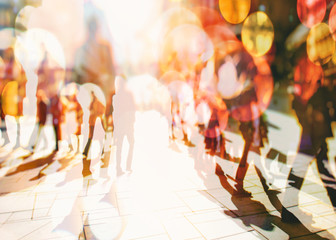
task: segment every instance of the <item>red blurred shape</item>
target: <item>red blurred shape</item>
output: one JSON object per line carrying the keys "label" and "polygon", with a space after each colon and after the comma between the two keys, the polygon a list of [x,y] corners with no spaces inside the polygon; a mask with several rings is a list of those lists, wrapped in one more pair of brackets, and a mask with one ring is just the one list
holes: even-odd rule
{"label": "red blurred shape", "polygon": [[329,15],[329,26],[333,39],[336,40],[336,32],[335,34],[336,30],[336,3],[332,8]]}
{"label": "red blurred shape", "polygon": [[211,39],[215,47],[216,46],[217,47],[218,46],[223,42],[231,40],[237,41],[237,38],[235,34],[226,24],[222,23],[220,24],[212,25],[204,28],[205,31]]}
{"label": "red blurred shape", "polygon": [[209,7],[200,6],[192,9],[193,12],[197,15],[201,22],[204,28],[208,26],[214,25],[225,22],[224,20],[219,13],[219,12],[213,9],[207,8]]}
{"label": "red blurred shape", "polygon": [[305,57],[300,60],[295,68],[294,73],[295,89],[298,90],[294,93],[298,96],[304,101],[308,101],[311,96],[315,93],[319,85],[318,82],[320,79],[322,85],[323,77],[323,70],[321,66],[320,65],[316,65],[310,61],[307,57]]}
{"label": "red blurred shape", "polygon": [[325,15],[326,11],[326,0],[297,0],[297,10],[298,16],[300,20],[303,24],[309,28],[310,28],[319,23],[321,23]]}

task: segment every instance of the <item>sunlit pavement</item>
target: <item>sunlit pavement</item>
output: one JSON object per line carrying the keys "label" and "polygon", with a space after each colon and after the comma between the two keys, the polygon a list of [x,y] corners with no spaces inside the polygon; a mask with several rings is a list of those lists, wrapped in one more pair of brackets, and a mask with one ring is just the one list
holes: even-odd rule
{"label": "sunlit pavement", "polygon": [[[254,162],[266,166],[267,160],[251,153],[249,160],[251,164],[245,182],[245,188],[252,193],[252,198],[240,197],[232,197],[229,189],[223,187],[219,177],[215,172],[216,162],[228,176],[234,176],[238,163],[232,160],[226,160],[205,153],[203,139],[194,128],[192,141],[197,147],[186,147],[181,140],[172,141],[168,139],[168,122],[155,111],[137,112],[137,120],[135,126],[135,145],[132,171],[116,177],[115,168],[115,153],[116,149],[113,138],[111,144],[110,164],[108,168],[99,168],[99,161],[91,166],[93,176],[82,178],[82,154],[68,153],[64,150],[50,157],[50,152],[40,150],[30,156],[25,149],[12,150],[1,147],[0,212],[0,239],[233,239],[285,239],[292,238],[305,239],[336,238],[336,216],[318,174],[315,161],[310,165],[297,204],[295,199],[284,199],[288,173],[295,157],[294,151],[298,143],[300,131],[294,118],[271,111],[267,112],[269,121],[275,125],[282,123],[278,128],[269,129],[270,144],[261,152],[265,156],[269,148],[274,148],[288,155],[287,164],[273,160],[264,174],[272,189],[279,191],[277,196],[285,207],[296,215],[302,223],[296,224],[281,223],[280,213],[275,209],[264,191],[253,166]],[[226,136],[228,140],[226,147],[232,157],[240,157],[243,147],[243,140],[239,134],[227,131]],[[127,142],[125,142],[122,158],[127,154]],[[298,155],[300,158],[309,160],[308,156]],[[234,182],[227,177],[229,184],[233,186]],[[286,135],[292,136],[286,141]]]}

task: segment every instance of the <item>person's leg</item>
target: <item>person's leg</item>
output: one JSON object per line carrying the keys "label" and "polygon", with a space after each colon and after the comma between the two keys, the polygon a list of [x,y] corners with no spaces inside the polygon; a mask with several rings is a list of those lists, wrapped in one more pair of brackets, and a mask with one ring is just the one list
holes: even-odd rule
{"label": "person's leg", "polygon": [[34,144],[32,148],[34,149],[32,150],[35,150],[35,146],[36,147],[41,133],[42,127],[42,126],[39,122],[38,124],[38,128],[36,138]]}
{"label": "person's leg", "polygon": [[241,158],[237,171],[235,179],[236,181],[236,188],[238,193],[244,193],[248,195],[250,195],[251,194],[246,191],[245,191],[243,187],[244,179],[246,175],[249,165],[247,162],[248,153],[252,142],[248,140],[245,140],[245,143],[242,157]]}
{"label": "person's leg", "polygon": [[78,147],[78,142],[79,140],[77,135],[75,134],[70,134],[70,151],[76,153],[79,146]]}
{"label": "person's leg", "polygon": [[262,162],[261,152],[259,147],[251,147],[250,152],[250,156],[252,153],[254,164],[254,166],[260,181],[262,184],[263,188],[266,193],[269,189],[269,185],[268,180],[267,182],[268,177],[267,173],[268,171]]}
{"label": "person's leg", "polygon": [[121,167],[122,149],[124,137],[124,134],[121,133],[119,129],[118,131],[115,131],[115,135],[116,151],[116,171],[117,175],[119,175],[123,174],[123,171]]}
{"label": "person's leg", "polygon": [[213,144],[212,149],[214,155],[215,155],[217,151],[218,141],[216,136],[213,140]]}
{"label": "person's leg", "polygon": [[210,152],[209,150],[210,155],[214,155],[215,153],[216,138],[210,138],[210,150],[209,148]]}
{"label": "person's leg", "polygon": [[292,213],[285,208],[287,207],[298,206],[299,197],[299,193],[304,181],[304,179],[311,161],[311,157],[300,156],[296,156],[291,169],[288,176],[287,181],[287,187],[284,194],[284,198],[283,205],[281,213],[281,221],[288,223],[296,223],[300,222],[298,218]]}
{"label": "person's leg", "polygon": [[129,148],[127,160],[126,165],[126,170],[128,171],[132,171],[132,164],[134,148],[134,131],[130,131],[127,135],[127,137],[129,144]]}
{"label": "person's leg", "polygon": [[[258,166],[258,164],[255,164],[255,169],[259,178],[259,179],[262,184],[263,188],[269,199],[271,203],[275,208],[277,210],[281,213],[281,212],[285,212],[282,204],[280,200],[277,195],[281,192],[280,191],[274,190],[270,190],[266,180],[263,174],[261,169]],[[260,163],[260,159],[259,159],[254,162],[259,161]]]}
{"label": "person's leg", "polygon": [[273,160],[278,156],[279,152],[273,148],[271,148],[267,154],[266,156],[265,167],[268,169],[270,169],[272,160]]}
{"label": "person's leg", "polygon": [[17,138],[18,131],[17,128],[19,128],[18,124],[16,121],[15,117],[8,115],[5,116],[5,121],[7,137],[9,141],[10,142],[6,145],[11,149],[15,147],[17,140],[18,136]]}
{"label": "person's leg", "polygon": [[82,160],[83,162],[83,168],[82,173],[84,177],[92,174],[91,169],[90,171],[91,160],[87,157],[90,146],[91,145],[92,137],[90,137],[89,136],[88,141],[84,150],[83,154],[84,156]]}
{"label": "person's leg", "polygon": [[45,131],[46,127],[45,129],[45,125],[42,125],[41,134],[42,138],[43,136],[42,140],[44,144],[44,148],[47,149],[49,145],[48,140],[48,138]]}
{"label": "person's leg", "polygon": [[93,136],[94,126],[90,126],[89,133],[88,141],[87,142],[83,152],[83,154],[86,158],[88,156],[89,148],[90,148]]}
{"label": "person's leg", "polygon": [[324,141],[321,146],[317,153],[316,157],[318,170],[319,171],[320,177],[326,189],[329,196],[331,202],[335,210],[336,210],[336,181],[335,177],[332,173],[330,167],[327,154],[328,154],[328,150],[327,143]]}
{"label": "person's leg", "polygon": [[16,141],[15,148],[19,148],[21,146],[20,137],[21,133],[20,135],[20,122],[18,117],[16,120],[17,124],[17,128]]}
{"label": "person's leg", "polygon": [[228,159],[229,157],[227,152],[226,151],[226,146],[224,134],[222,133],[220,136],[220,157],[223,158]]}
{"label": "person's leg", "polygon": [[60,135],[59,130],[59,126],[58,124],[54,124],[53,127],[54,127],[55,137],[55,151],[58,151],[59,149],[59,133]]}
{"label": "person's leg", "polygon": [[83,158],[83,168],[82,173],[84,178],[85,177],[92,174],[91,170],[90,169],[91,161],[92,160],[88,159],[88,154],[91,144],[93,136],[94,126],[90,126],[89,133],[88,141],[87,142],[85,148],[83,152],[84,157]]}

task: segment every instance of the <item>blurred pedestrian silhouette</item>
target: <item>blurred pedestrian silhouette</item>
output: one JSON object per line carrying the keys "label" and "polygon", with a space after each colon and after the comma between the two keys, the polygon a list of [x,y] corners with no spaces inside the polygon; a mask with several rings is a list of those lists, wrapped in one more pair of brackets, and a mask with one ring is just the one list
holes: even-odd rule
{"label": "blurred pedestrian silhouette", "polygon": [[[41,133],[45,126],[47,119],[48,107],[49,103],[46,95],[43,90],[38,90],[37,95],[37,120],[38,128],[36,137],[35,142],[33,146],[34,151],[36,147],[39,141],[39,140]],[[48,139],[45,134],[43,134],[44,144],[46,147]]]}
{"label": "blurred pedestrian silhouette", "polygon": [[59,149],[59,141],[61,138],[61,130],[60,126],[61,122],[62,106],[58,93],[57,93],[51,97],[50,102],[50,111],[52,115],[52,120],[55,136],[55,151],[58,151]]}
{"label": "blurred pedestrian silhouette", "polygon": [[[293,108],[302,127],[302,131],[301,142],[299,152],[307,154],[315,157],[319,174],[334,209],[336,212],[336,180],[328,160],[328,145],[326,139],[333,136],[331,126],[331,122],[336,120],[335,105],[336,107],[336,90],[333,84],[333,80],[325,77],[324,82],[307,102],[302,101],[299,96],[295,96],[293,103]],[[290,187],[286,189],[285,200],[290,200],[293,205],[298,205],[299,192],[303,185],[304,179],[313,158],[303,158],[298,155],[293,164],[288,177],[287,183]],[[283,209],[282,214],[282,221],[287,222],[298,222],[298,219],[290,212],[286,209]],[[309,150],[307,146],[310,146]]]}
{"label": "blurred pedestrian silhouette", "polygon": [[105,113],[107,122],[109,129],[113,129],[113,124],[112,113],[113,109],[112,104],[112,97],[115,93],[115,64],[111,45],[108,39],[102,39],[101,33],[102,23],[98,20],[99,16],[91,15],[85,21],[87,29],[87,37],[84,44],[77,50],[75,58],[74,75],[75,81],[81,84],[88,83],[92,83],[98,86],[103,90],[107,104]]}
{"label": "blurred pedestrian silhouette", "polygon": [[116,143],[117,148],[116,153],[116,167],[117,175],[123,174],[122,161],[122,151],[124,138],[126,137],[128,141],[129,147],[126,165],[126,171],[132,171],[132,165],[134,145],[134,132],[135,116],[136,108],[133,95],[127,88],[127,83],[125,79],[121,77],[116,77],[116,94],[114,97],[113,102],[114,110],[113,114],[114,122],[114,139]]}
{"label": "blurred pedestrian silhouette", "polygon": [[[244,148],[243,152],[237,171],[235,179],[236,179],[236,184],[237,194],[249,196],[252,194],[245,190],[243,186],[245,177],[250,163],[247,162],[249,152],[252,151],[261,156],[260,148],[264,147],[264,141],[267,140],[267,129],[266,124],[262,115],[252,120],[244,122],[240,122],[239,128],[242,134],[244,141]],[[262,175],[261,171],[255,163],[255,167],[261,182],[265,185],[265,180]]]}
{"label": "blurred pedestrian silhouette", "polygon": [[89,133],[88,140],[84,149],[83,154],[84,155],[83,162],[83,176],[86,176],[92,174],[90,167],[91,161],[88,157],[88,155],[92,141],[94,133],[95,126],[97,119],[103,120],[105,112],[105,107],[102,102],[98,99],[93,90],[90,92],[91,96],[91,102],[89,108],[90,112],[89,121]]}
{"label": "blurred pedestrian silhouette", "polygon": [[[6,49],[4,55],[5,69],[3,78],[1,82],[3,87],[2,91],[1,100],[2,111],[4,116],[7,129],[7,134],[10,142],[9,144],[10,148],[17,148],[21,146],[20,141],[20,119],[23,115],[23,100],[26,95],[26,85],[27,79],[24,71],[21,65],[15,57],[13,48],[11,47]],[[16,130],[16,133],[9,131],[13,126]]]}
{"label": "blurred pedestrian silhouette", "polygon": [[80,152],[80,141],[81,129],[83,121],[83,111],[81,106],[77,98],[78,92],[78,86],[73,83],[69,83],[64,90],[67,90],[61,98],[62,106],[62,121],[66,126],[66,131],[68,135],[67,138],[70,149],[70,151],[77,153]]}

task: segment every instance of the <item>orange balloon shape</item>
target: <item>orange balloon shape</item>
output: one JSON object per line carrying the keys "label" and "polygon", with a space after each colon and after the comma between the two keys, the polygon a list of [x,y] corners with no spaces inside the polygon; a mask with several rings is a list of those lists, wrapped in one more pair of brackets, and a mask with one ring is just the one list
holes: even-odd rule
{"label": "orange balloon shape", "polygon": [[225,20],[230,23],[234,24],[238,24],[242,22],[247,16],[250,10],[251,4],[251,0],[219,0],[219,5],[220,11]]}

